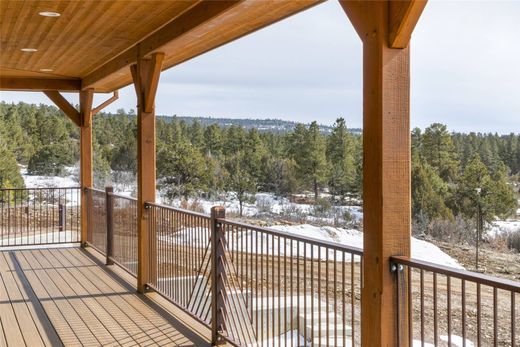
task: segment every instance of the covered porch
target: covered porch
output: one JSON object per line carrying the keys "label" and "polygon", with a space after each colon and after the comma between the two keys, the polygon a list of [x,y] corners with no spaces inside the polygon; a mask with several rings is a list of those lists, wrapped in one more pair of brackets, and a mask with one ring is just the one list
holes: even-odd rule
{"label": "covered porch", "polygon": [[[80,2],[70,1],[4,1],[2,9],[2,33],[3,46],[0,57],[0,90],[43,92],[80,128],[80,187],[66,188],[77,192],[77,199],[39,193],[2,191],[1,247],[37,247],[33,249],[0,248],[0,296],[2,332],[0,342],[9,346],[28,345],[192,345],[219,344],[275,346],[408,346],[429,341],[438,346],[445,335],[450,344],[453,334],[480,344],[518,345],[519,284],[472,273],[451,270],[410,259],[411,208],[410,147],[410,39],[426,1],[339,1],[363,43],[363,166],[364,250],[287,234],[226,219],[224,208],[214,207],[210,216],[156,204],[156,175],[155,98],[162,71],[320,3],[314,0],[294,1],[132,1]],[[117,90],[131,83],[135,87],[137,104],[137,200],[119,196],[111,190],[96,190],[93,186],[92,124],[97,113],[117,99]],[[61,95],[67,91],[79,95],[79,110]],[[94,93],[113,93],[112,97],[95,107]],[[42,248],[46,244],[71,243],[82,248]],[[34,31],[51,35],[48,40],[37,40]],[[465,295],[471,286],[471,300]]]}

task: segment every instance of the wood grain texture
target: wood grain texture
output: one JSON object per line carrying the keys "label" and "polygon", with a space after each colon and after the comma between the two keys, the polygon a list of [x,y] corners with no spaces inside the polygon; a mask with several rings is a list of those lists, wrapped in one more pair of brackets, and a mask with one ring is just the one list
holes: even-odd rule
{"label": "wood grain texture", "polygon": [[136,64],[130,67],[131,73],[134,79],[134,84],[138,101],[137,114],[137,153],[137,164],[138,226],[138,282],[137,287],[140,292],[144,292],[146,284],[150,282],[150,277],[153,273],[154,255],[150,253],[150,243],[154,241],[149,230],[148,221],[149,215],[145,209],[145,202],[155,202],[156,196],[156,147],[155,124],[155,110],[153,106],[155,102],[155,96],[158,85],[163,58],[163,54],[158,53],[153,55],[151,59],[139,59]]}
{"label": "wood grain texture", "polygon": [[[82,1],[67,0],[53,1],[26,0],[22,1],[10,0],[3,0],[0,18],[0,35],[2,39],[2,49],[0,55],[1,66],[9,69],[37,72],[41,69],[54,69],[49,75],[82,77],[102,64],[140,41],[197,3],[199,1],[123,1],[119,0],[103,1],[88,0]],[[52,18],[40,16],[40,11],[53,11],[61,13],[60,17]],[[19,50],[26,47],[37,48],[38,52],[30,53],[23,52]]]}
{"label": "wood grain texture", "polygon": [[99,105],[92,109],[92,113],[93,117],[95,115],[114,102],[119,99],[119,93],[117,90],[113,92],[113,96],[103,102]]}
{"label": "wood grain texture", "polygon": [[[135,279],[116,266],[107,267],[102,265],[103,258],[97,252],[75,248],[61,248],[55,249],[0,251],[0,316],[3,329],[0,329],[0,345],[19,346],[92,346],[96,345],[111,346],[134,346],[145,345],[168,346],[210,346],[208,338],[209,330],[196,323],[168,302],[160,301],[160,307],[153,294],[149,297],[135,293]],[[200,334],[196,330],[200,330],[205,334]]]}
{"label": "wood grain texture", "polygon": [[60,79],[32,78],[26,77],[22,78],[12,77],[5,77],[0,74],[0,90],[21,91],[44,91],[48,90],[63,91],[79,91],[81,88],[81,80],[77,79]]}
{"label": "wood grain texture", "polygon": [[[0,36],[2,47],[0,54],[0,76],[13,78],[26,77],[39,77],[53,79],[66,79],[71,78],[83,80],[83,89],[93,87],[98,92],[110,92],[130,84],[132,80],[128,67],[138,59],[159,51],[165,53],[164,68],[169,68],[317,4],[323,0],[279,1],[275,0],[255,1],[207,1],[194,0],[178,1],[162,0],[137,1],[115,0],[97,1],[51,0],[47,1],[31,0],[22,1],[2,0],[0,18]],[[61,17],[53,18],[38,16],[39,11],[55,11],[61,13]],[[38,52],[28,53],[19,50],[26,47],[37,48]],[[39,69],[53,69],[45,73]]]}
{"label": "wood grain texture", "polygon": [[389,44],[391,48],[405,48],[410,41],[412,33],[427,3],[427,0],[410,0],[406,1],[391,1],[389,4]]}
{"label": "wood grain texture", "polygon": [[80,115],[81,119],[80,130],[80,175],[81,197],[81,214],[80,218],[81,230],[81,243],[82,245],[86,244],[87,238],[88,223],[87,216],[88,197],[85,188],[93,188],[93,158],[92,135],[92,118],[93,89],[87,89],[87,90],[80,92]]}
{"label": "wood grain texture", "polygon": [[364,265],[363,269],[364,283],[362,294],[362,346],[408,346],[407,339],[398,341],[398,327],[402,336],[407,336],[407,314],[400,319],[399,326],[396,320],[398,310],[396,293],[397,285],[394,275],[390,269],[389,256],[394,255],[410,255],[411,211],[411,189],[410,118],[409,114],[410,93],[409,48],[399,49],[390,48],[388,39],[389,3],[385,1],[342,1],[341,4],[363,42],[363,187],[364,207]]}
{"label": "wood grain texture", "polygon": [[64,112],[66,116],[74,122],[77,126],[81,126],[81,117],[79,112],[57,91],[44,91],[44,93],[60,110]]}

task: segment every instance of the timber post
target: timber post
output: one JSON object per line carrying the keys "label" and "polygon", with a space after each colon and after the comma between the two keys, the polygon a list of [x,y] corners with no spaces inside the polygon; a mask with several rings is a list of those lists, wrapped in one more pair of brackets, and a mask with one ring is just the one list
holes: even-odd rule
{"label": "timber post", "polygon": [[225,280],[225,246],[226,242],[225,237],[225,231],[219,219],[225,219],[225,208],[221,206],[216,206],[211,208],[211,253],[211,296],[212,324],[211,328],[212,334],[212,345],[218,345],[223,342],[219,333],[224,332],[225,328],[224,316],[225,314],[225,308],[224,297],[226,293],[224,284]]}
{"label": "timber post", "polygon": [[155,242],[154,236],[149,229],[149,214],[146,208],[146,202],[155,202],[156,196],[156,165],[155,110],[155,100],[164,54],[155,52],[149,59],[140,58],[130,68],[137,97],[137,157],[138,219],[138,257],[137,288],[138,292],[145,292],[147,283],[151,281],[154,271],[151,265],[155,263],[150,261],[149,246]]}
{"label": "timber post", "polygon": [[411,230],[411,193],[410,74],[410,57],[409,42],[411,34],[427,1],[387,1],[339,1],[363,43],[363,187],[364,233],[363,280],[361,312],[361,345],[370,347],[391,346],[408,347],[408,338],[400,338],[408,335],[408,320],[409,298],[398,286],[406,287],[407,276],[403,274],[397,276],[392,271],[390,256],[397,255],[410,256]]}
{"label": "timber post", "polygon": [[44,90],[43,92],[75,125],[79,127],[80,133],[80,178],[81,194],[80,225],[80,240],[82,248],[86,246],[90,226],[89,225],[88,210],[91,205],[89,198],[88,190],[93,187],[93,159],[92,136],[92,121],[93,115],[101,111],[102,109],[118,99],[118,93],[114,90],[114,96],[97,107],[93,108],[93,103],[94,89],[89,88],[79,91],[80,112],[64,98],[58,90]]}
{"label": "timber post", "polygon": [[105,201],[107,229],[106,236],[107,236],[106,245],[106,265],[114,265],[113,258],[113,247],[114,229],[113,210],[114,206],[113,187],[105,187]]}
{"label": "timber post", "polygon": [[86,189],[91,189],[93,186],[93,159],[92,136],[92,115],[93,89],[89,89],[80,92],[80,111],[79,115],[80,139],[80,175],[81,197],[81,245],[84,246],[87,244],[88,224],[88,201]]}

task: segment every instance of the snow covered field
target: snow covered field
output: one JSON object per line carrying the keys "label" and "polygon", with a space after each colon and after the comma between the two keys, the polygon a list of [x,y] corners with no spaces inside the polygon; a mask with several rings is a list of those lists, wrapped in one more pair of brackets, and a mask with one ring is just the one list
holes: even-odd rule
{"label": "snow covered field", "polygon": [[22,167],[21,172],[26,188],[34,188],[57,187],[61,188],[74,187],[79,187],[79,181],[77,175],[74,175],[73,172],[74,168],[67,168],[68,175],[63,177],[55,176],[50,176],[28,175],[26,167]]}

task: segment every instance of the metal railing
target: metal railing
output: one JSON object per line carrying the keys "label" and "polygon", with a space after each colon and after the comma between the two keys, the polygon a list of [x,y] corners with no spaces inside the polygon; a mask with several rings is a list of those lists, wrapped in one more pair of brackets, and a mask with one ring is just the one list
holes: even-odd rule
{"label": "metal railing", "polygon": [[[153,203],[144,205],[149,226],[150,287],[211,329],[213,343],[222,340],[241,346],[360,346],[362,270],[363,253],[360,249],[228,220],[222,207],[213,207],[211,216]],[[398,316],[392,324],[398,329],[400,342],[414,346],[441,345],[475,346],[520,346],[520,305],[520,283],[397,256],[390,260],[397,284]],[[80,241],[80,188],[41,188],[37,189],[0,189],[0,246],[37,245]],[[110,187],[105,190],[86,189],[87,213],[87,243],[105,255],[108,264],[117,263],[136,277],[138,263],[137,200],[115,194]]]}
{"label": "metal railing", "polygon": [[151,281],[150,285],[153,289],[162,294],[208,327],[211,322],[211,295],[210,290],[211,254],[210,235],[211,229],[210,218],[205,215],[181,209],[151,203],[146,205],[148,213],[150,236],[150,254],[154,255],[151,259]]}
{"label": "metal railing", "polygon": [[88,222],[87,237],[87,243],[101,253],[106,256],[106,264],[112,264],[116,263],[133,275],[137,277],[137,268],[138,258],[137,251],[138,247],[137,228],[137,199],[131,198],[113,193],[112,187],[108,187],[104,190],[86,188],[88,208],[87,213]]}
{"label": "metal railing", "polygon": [[150,253],[152,258],[150,287],[159,292],[213,330],[216,335],[213,339],[222,339],[237,345],[271,346],[275,345],[350,346],[360,345],[360,328],[361,270],[362,250],[227,220],[222,208],[210,217],[205,215],[177,208],[148,203],[147,207],[151,242]]}
{"label": "metal railing", "polygon": [[[516,322],[520,320],[520,283],[468,271],[461,270],[403,257],[391,257],[398,282],[398,298],[407,296],[409,308],[398,311],[406,312],[407,318],[398,320],[408,324],[408,336],[401,337],[408,340],[410,346],[424,346],[429,343],[435,346],[444,345],[471,346],[520,346],[520,333]],[[405,301],[399,304],[406,305]]]}
{"label": "metal railing", "polygon": [[73,243],[80,242],[80,188],[72,187],[70,188],[38,188],[0,189],[0,246],[19,246],[52,244]]}
{"label": "metal railing", "polygon": [[108,201],[107,204],[108,207],[107,212],[108,219],[106,224],[113,229],[108,228],[109,232],[107,236],[107,263],[115,262],[122,267],[135,276],[137,276],[138,252],[137,223],[137,201],[136,199],[115,194],[114,195],[111,190],[107,192]]}
{"label": "metal railing", "polygon": [[101,253],[106,255],[107,239],[107,206],[106,204],[107,196],[105,191],[96,189],[87,188],[85,189],[86,199],[88,205],[87,212],[87,243]]}
{"label": "metal railing", "polygon": [[360,345],[360,316],[362,260],[363,253],[361,249],[300,236],[260,227],[219,219],[225,231],[227,253],[224,258],[228,275],[227,288],[228,292],[240,294],[230,296],[227,302],[230,309],[226,318],[227,333],[242,344],[252,342],[243,338],[250,338],[244,324],[240,322],[241,314],[248,318],[255,334],[257,344],[263,346],[281,345],[344,346],[353,346]]}

